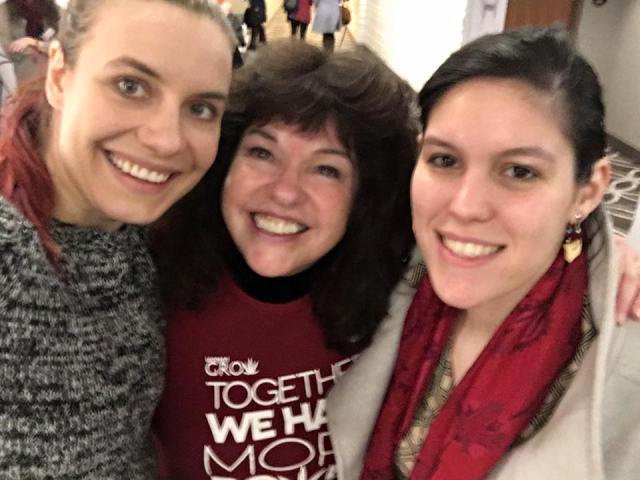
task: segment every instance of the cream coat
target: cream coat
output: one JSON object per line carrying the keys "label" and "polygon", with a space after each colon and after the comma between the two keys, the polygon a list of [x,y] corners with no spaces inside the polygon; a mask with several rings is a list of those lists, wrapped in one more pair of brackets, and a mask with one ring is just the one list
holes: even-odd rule
{"label": "cream coat", "polygon": [[[599,334],[585,356],[580,369],[547,425],[531,439],[508,454],[488,478],[492,480],[640,480],[640,324],[630,323],[621,328],[615,326],[615,288],[617,275],[612,253],[611,229],[602,211],[597,211],[586,227],[594,232],[596,222],[605,225],[590,244],[590,294],[593,314]],[[392,310],[379,329],[372,343],[334,387],[327,398],[327,414],[339,480],[354,480],[359,478],[366,447],[392,371],[405,313],[414,291],[407,282],[401,282],[392,298]]]}

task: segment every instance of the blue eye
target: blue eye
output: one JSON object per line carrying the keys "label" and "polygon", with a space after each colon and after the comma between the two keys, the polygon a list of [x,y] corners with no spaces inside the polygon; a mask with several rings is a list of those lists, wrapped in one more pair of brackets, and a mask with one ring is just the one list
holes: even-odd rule
{"label": "blue eye", "polygon": [[126,77],[118,80],[117,83],[117,87],[120,92],[126,96],[130,97],[139,98],[146,96],[146,92],[141,82],[131,78]]}
{"label": "blue eye", "polygon": [[189,108],[191,113],[197,118],[203,120],[214,120],[217,116],[217,110],[208,104],[206,103],[195,103],[191,104]]}
{"label": "blue eye", "polygon": [[528,167],[520,165],[513,165],[508,167],[505,173],[509,177],[520,180],[528,180],[533,179],[539,177],[536,171]]}
{"label": "blue eye", "polygon": [[455,167],[458,163],[456,159],[449,155],[436,154],[429,157],[428,159],[428,163],[438,168],[446,169]]}

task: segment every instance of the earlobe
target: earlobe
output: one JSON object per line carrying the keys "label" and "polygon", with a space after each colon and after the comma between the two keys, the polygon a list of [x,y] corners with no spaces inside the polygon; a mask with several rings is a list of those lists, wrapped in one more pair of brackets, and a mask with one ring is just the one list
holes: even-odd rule
{"label": "earlobe", "polygon": [[45,86],[45,91],[47,100],[51,107],[58,110],[62,108],[64,95],[64,83],[63,81],[66,70],[64,58],[64,53],[59,42],[55,41],[50,44],[48,55],[48,62]]}
{"label": "earlobe", "polygon": [[611,174],[611,168],[610,163],[607,157],[603,157],[593,165],[591,178],[579,187],[578,194],[576,200],[576,206],[575,211],[580,212],[585,217],[589,215],[601,202],[608,187]]}

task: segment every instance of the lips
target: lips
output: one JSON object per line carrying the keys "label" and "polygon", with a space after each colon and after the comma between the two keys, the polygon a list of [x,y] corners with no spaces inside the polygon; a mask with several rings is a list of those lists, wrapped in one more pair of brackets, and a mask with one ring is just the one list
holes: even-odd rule
{"label": "lips", "polygon": [[466,241],[455,240],[445,236],[442,236],[442,241],[445,247],[453,253],[458,256],[466,258],[476,258],[485,257],[496,253],[504,247],[497,245],[482,244]]}
{"label": "lips", "polygon": [[131,161],[123,158],[112,152],[107,152],[107,157],[110,163],[119,170],[124,173],[139,180],[145,181],[151,183],[158,184],[162,184],[167,182],[171,176],[171,174],[146,168]]}
{"label": "lips", "polygon": [[260,230],[273,235],[293,235],[301,233],[309,229],[306,225],[293,221],[265,214],[255,213],[251,215],[256,226]]}

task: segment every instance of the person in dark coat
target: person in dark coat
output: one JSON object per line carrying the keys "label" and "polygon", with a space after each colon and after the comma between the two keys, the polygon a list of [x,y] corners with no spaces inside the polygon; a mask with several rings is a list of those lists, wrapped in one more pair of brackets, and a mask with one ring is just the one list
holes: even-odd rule
{"label": "person in dark coat", "polygon": [[266,6],[264,0],[246,0],[249,1],[249,6],[245,12],[244,21],[251,30],[251,37],[250,44],[248,48],[252,50],[256,49],[258,42],[262,43],[266,43],[266,35],[264,25],[266,21]]}

